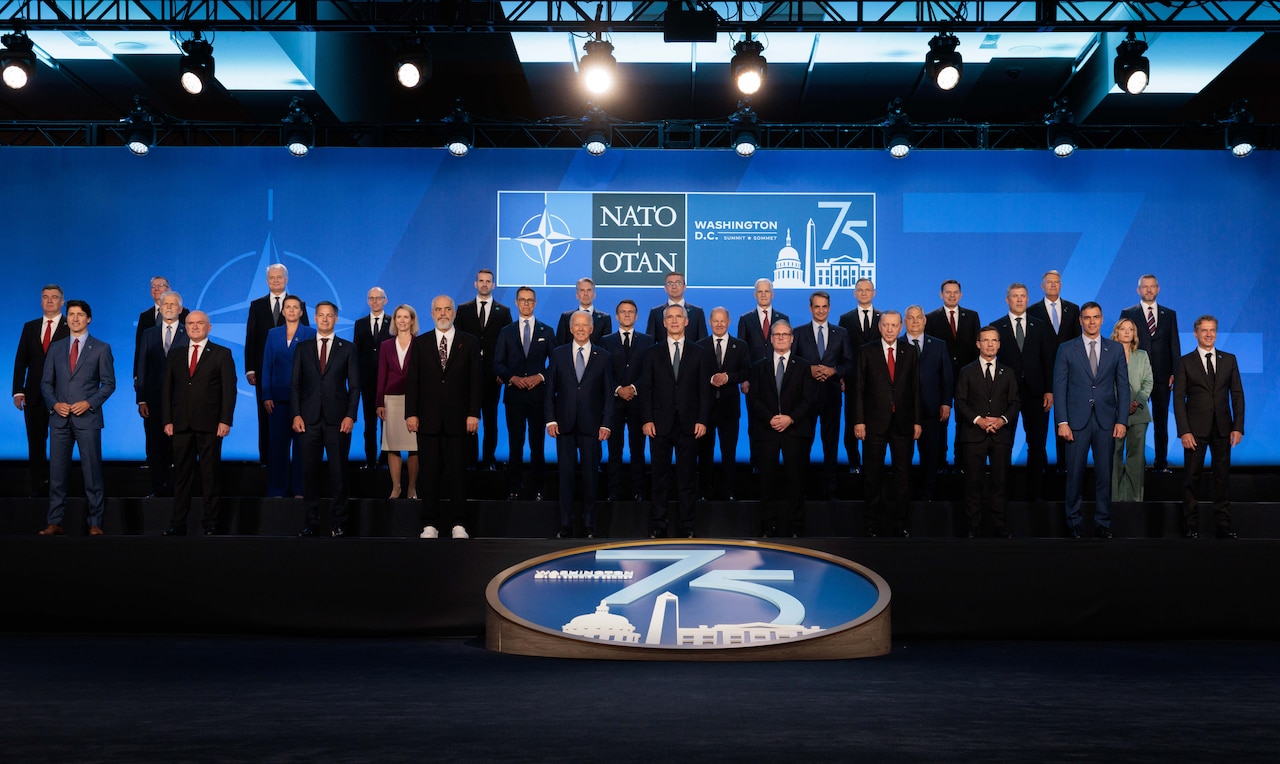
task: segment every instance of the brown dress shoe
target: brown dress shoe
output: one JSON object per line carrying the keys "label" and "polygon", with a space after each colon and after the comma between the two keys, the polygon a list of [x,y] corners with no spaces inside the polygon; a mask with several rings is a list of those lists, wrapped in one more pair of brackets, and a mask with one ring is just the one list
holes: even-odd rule
{"label": "brown dress shoe", "polygon": [[90,526],[89,531],[89,536],[100,536],[104,535],[104,532],[100,526]]}
{"label": "brown dress shoe", "polygon": [[55,524],[50,524],[43,530],[39,531],[38,535],[45,536],[63,535],[63,527]]}

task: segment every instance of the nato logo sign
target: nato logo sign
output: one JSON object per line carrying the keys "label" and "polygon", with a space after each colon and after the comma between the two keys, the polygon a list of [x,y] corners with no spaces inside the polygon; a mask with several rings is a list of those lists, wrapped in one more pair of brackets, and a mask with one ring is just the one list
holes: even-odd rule
{"label": "nato logo sign", "polygon": [[498,574],[488,585],[486,643],[490,650],[530,655],[646,660],[777,660],[850,658],[882,655],[890,651],[889,586],[879,575],[855,562],[812,550],[754,541],[666,540],[595,545],[533,558]]}

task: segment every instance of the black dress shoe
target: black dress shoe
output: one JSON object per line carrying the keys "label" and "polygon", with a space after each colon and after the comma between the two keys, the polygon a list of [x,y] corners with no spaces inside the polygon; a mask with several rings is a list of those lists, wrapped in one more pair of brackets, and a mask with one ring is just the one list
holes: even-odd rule
{"label": "black dress shoe", "polygon": [[1105,526],[1097,526],[1095,529],[1095,537],[1102,539],[1110,539],[1114,537],[1110,528]]}
{"label": "black dress shoe", "polygon": [[904,528],[897,531],[896,535],[902,538],[910,538],[910,534],[909,530]]}
{"label": "black dress shoe", "polygon": [[517,501],[520,497],[518,492],[512,492],[508,494],[507,500],[511,501]]}
{"label": "black dress shoe", "polygon": [[996,529],[994,533],[995,537],[1007,539],[1012,538],[1012,534],[1005,528],[1001,527]]}
{"label": "black dress shoe", "polygon": [[1187,530],[1184,535],[1185,538],[1190,539],[1199,539],[1199,535],[1198,531],[1192,530]]}
{"label": "black dress shoe", "polygon": [[772,526],[762,528],[761,537],[764,538],[772,538],[778,535],[776,527]]}
{"label": "black dress shoe", "polygon": [[206,527],[203,531],[203,535],[210,536],[217,535],[217,529],[214,527]]}
{"label": "black dress shoe", "polygon": [[297,533],[297,537],[312,537],[318,535],[316,527],[312,526],[306,526]]}
{"label": "black dress shoe", "polygon": [[969,530],[966,536],[971,539],[980,537],[981,534],[979,529],[974,528]]}
{"label": "black dress shoe", "polygon": [[877,529],[868,528],[866,532],[866,536],[870,538],[876,538],[880,536],[880,531]]}
{"label": "black dress shoe", "polygon": [[338,525],[331,528],[331,537],[336,538],[346,535],[345,527]]}
{"label": "black dress shoe", "polygon": [[555,538],[558,539],[568,539],[573,538],[572,530],[567,527],[563,527],[556,533]]}
{"label": "black dress shoe", "polygon": [[533,499],[535,501],[543,501],[543,496],[542,492],[535,492]]}
{"label": "black dress shoe", "polygon": [[1216,538],[1221,539],[1237,539],[1238,535],[1229,528],[1219,527],[1216,532]]}
{"label": "black dress shoe", "polygon": [[685,537],[690,539],[695,538],[695,534],[692,531],[688,531],[685,533]]}
{"label": "black dress shoe", "polygon": [[652,539],[665,538],[666,536],[665,530],[652,530],[648,537]]}
{"label": "black dress shoe", "polygon": [[1069,537],[1073,539],[1081,539],[1083,534],[1080,527],[1072,527],[1068,532]]}
{"label": "black dress shoe", "polygon": [[734,494],[731,493],[727,494],[726,499],[729,502],[735,502],[736,498]]}
{"label": "black dress shoe", "polygon": [[167,536],[186,536],[186,527],[172,526],[162,532],[162,535]]}

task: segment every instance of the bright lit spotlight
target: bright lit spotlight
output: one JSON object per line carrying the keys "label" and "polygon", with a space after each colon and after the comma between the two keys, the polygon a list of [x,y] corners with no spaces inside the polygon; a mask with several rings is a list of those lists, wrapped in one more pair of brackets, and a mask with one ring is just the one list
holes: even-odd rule
{"label": "bright lit spotlight", "polygon": [[127,117],[121,120],[126,138],[126,144],[131,153],[138,156],[144,156],[148,154],[149,150],[155,139],[155,117],[147,107],[143,98],[139,96],[134,96],[134,107]]}
{"label": "bright lit spotlight", "polygon": [[767,70],[767,61],[761,54],[764,46],[759,42],[751,39],[749,32],[745,39],[734,45],[734,55],[731,61],[731,76],[738,90],[745,95],[755,94],[762,87]]}
{"label": "bright lit spotlight", "polygon": [[183,42],[181,46],[184,54],[179,63],[180,83],[185,92],[192,95],[201,95],[213,80],[215,69],[212,45],[201,37],[201,33],[197,31],[193,39]]}
{"label": "bright lit spotlight", "polygon": [[889,105],[889,110],[884,129],[886,147],[893,158],[898,159],[904,158],[912,151],[910,123],[907,116],[901,109],[902,98],[896,98]]}
{"label": "bright lit spotlight", "polygon": [[0,42],[5,46],[0,52],[0,78],[9,89],[18,90],[24,88],[34,74],[36,61],[31,40],[24,33],[17,32],[0,36]]}
{"label": "bright lit spotlight", "polygon": [[1048,126],[1047,137],[1048,146],[1056,156],[1065,158],[1071,156],[1079,145],[1079,134],[1073,122],[1073,114],[1066,109],[1063,102],[1054,104],[1054,110],[1044,118]]}
{"label": "bright lit spotlight", "polygon": [[284,144],[292,156],[303,157],[307,156],[314,143],[314,127],[311,117],[303,108],[303,100],[299,97],[294,97],[291,101],[286,116],[282,121],[284,128],[283,132]]}
{"label": "bright lit spotlight", "polygon": [[444,145],[451,155],[457,157],[464,157],[468,154],[474,143],[474,131],[469,113],[459,103],[450,114],[442,120],[444,128]]}
{"label": "bright lit spotlight", "polygon": [[1234,108],[1226,129],[1226,144],[1235,157],[1245,157],[1250,155],[1257,146],[1257,131],[1253,123],[1253,115],[1243,107],[1243,104],[1237,104]]}
{"label": "bright lit spotlight", "polygon": [[752,157],[759,146],[759,133],[757,116],[749,106],[741,105],[739,110],[729,117],[730,137],[730,143],[738,155],[744,157]]}
{"label": "bright lit spotlight", "polygon": [[1117,47],[1114,62],[1114,81],[1124,92],[1135,95],[1143,92],[1149,84],[1150,64],[1149,59],[1144,55],[1148,48],[1147,43],[1136,39],[1135,34],[1131,32]]}
{"label": "bright lit spotlight", "polygon": [[961,56],[956,50],[960,42],[957,37],[944,32],[937,35],[930,40],[928,53],[926,57],[926,75],[934,81],[939,89],[949,91],[957,87],[962,75],[963,61]]}
{"label": "bright lit spotlight", "polygon": [[404,51],[397,57],[395,68],[397,82],[406,89],[414,89],[418,87],[432,76],[432,57],[423,40],[420,36],[413,36],[406,41]]}
{"label": "bright lit spotlight", "polygon": [[594,107],[583,118],[583,146],[591,156],[600,156],[606,152],[611,142],[611,126],[604,111],[598,107]]}
{"label": "bright lit spotlight", "polygon": [[597,95],[608,93],[614,86],[617,63],[612,54],[614,46],[610,43],[601,39],[597,32],[597,38],[584,44],[584,55],[580,61],[579,68],[585,86],[590,93]]}

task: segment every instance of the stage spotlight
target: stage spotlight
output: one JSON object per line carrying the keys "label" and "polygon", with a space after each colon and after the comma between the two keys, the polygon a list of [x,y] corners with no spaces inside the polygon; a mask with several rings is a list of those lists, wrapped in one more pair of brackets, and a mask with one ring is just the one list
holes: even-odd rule
{"label": "stage spotlight", "polygon": [[212,45],[201,37],[201,33],[197,31],[192,39],[182,43],[181,48],[184,54],[179,63],[179,77],[181,86],[189,95],[201,95],[213,80],[215,68]]}
{"label": "stage spotlight", "polygon": [[957,86],[962,76],[963,62],[962,57],[956,50],[959,44],[958,38],[951,34],[943,32],[931,38],[929,45],[929,52],[926,57],[926,75],[933,80],[939,89],[949,91]]}
{"label": "stage spotlight", "polygon": [[611,43],[601,39],[600,33],[596,33],[596,39],[587,42],[584,46],[584,55],[580,61],[579,67],[583,82],[588,91],[595,95],[602,95],[607,93],[613,88],[617,64],[612,54],[614,47]]}
{"label": "stage spotlight", "polygon": [[290,153],[297,157],[305,157],[314,144],[314,125],[310,116],[303,108],[303,100],[299,97],[294,97],[291,101],[286,116],[282,121],[284,127],[283,131],[284,143]]}
{"label": "stage spotlight", "polygon": [[135,156],[146,156],[155,139],[155,117],[147,107],[143,98],[139,96],[134,96],[134,107],[128,116],[122,120],[127,147]]}
{"label": "stage spotlight", "polygon": [[897,98],[890,104],[884,130],[886,147],[894,159],[904,158],[911,152],[911,132],[909,120],[901,108],[901,99]]}
{"label": "stage spotlight", "polygon": [[406,89],[416,89],[432,76],[432,57],[422,37],[414,35],[406,41],[404,49],[396,59],[395,70],[397,82]]}
{"label": "stage spotlight", "polygon": [[1114,62],[1114,81],[1124,92],[1135,95],[1143,92],[1149,84],[1150,64],[1149,59],[1144,55],[1148,48],[1147,43],[1136,39],[1135,34],[1130,32],[1125,40],[1117,46]]}
{"label": "stage spotlight", "polygon": [[1073,123],[1073,115],[1061,104],[1055,104],[1054,111],[1046,116],[1048,145],[1058,157],[1067,157],[1072,155],[1078,146],[1079,142],[1079,135]]}
{"label": "stage spotlight", "polygon": [[0,36],[0,42],[5,47],[0,52],[0,78],[9,89],[18,90],[24,88],[34,74],[36,61],[31,40],[24,33],[16,32]]}
{"label": "stage spotlight", "polygon": [[442,120],[444,127],[444,145],[452,156],[459,157],[464,157],[468,154],[474,143],[474,132],[469,114],[459,103],[450,114]]}
{"label": "stage spotlight", "polygon": [[592,109],[583,119],[584,130],[583,135],[583,146],[591,156],[600,156],[606,152],[611,143],[611,127],[603,110],[597,107]]}
{"label": "stage spotlight", "polygon": [[751,39],[751,35],[748,31],[746,38],[734,45],[734,55],[731,61],[731,76],[738,90],[745,95],[755,94],[762,86],[767,70],[767,61],[761,54],[764,45]]}
{"label": "stage spotlight", "polygon": [[730,142],[737,154],[743,157],[752,157],[759,145],[759,134],[757,116],[749,106],[743,106],[729,118],[730,134]]}
{"label": "stage spotlight", "polygon": [[1226,134],[1226,146],[1237,157],[1246,157],[1253,152],[1257,144],[1257,132],[1253,122],[1253,115],[1241,106],[1237,106],[1233,110],[1231,117],[1227,123]]}

